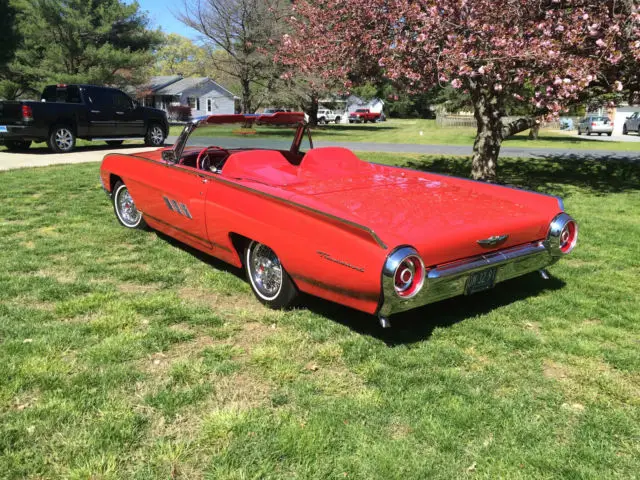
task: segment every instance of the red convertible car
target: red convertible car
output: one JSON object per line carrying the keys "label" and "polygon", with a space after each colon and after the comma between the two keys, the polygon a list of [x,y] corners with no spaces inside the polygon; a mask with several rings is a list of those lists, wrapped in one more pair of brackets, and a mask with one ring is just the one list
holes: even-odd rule
{"label": "red convertible car", "polygon": [[[301,291],[378,316],[383,327],[389,326],[390,315],[458,295],[470,294],[492,288],[496,283],[539,270],[545,277],[544,269],[574,249],[578,234],[577,224],[565,211],[559,198],[501,186],[371,163],[367,163],[345,148],[315,148],[302,113],[279,113],[271,115],[214,115],[196,120],[186,127],[174,146],[136,155],[114,153],[106,156],[101,166],[101,182],[112,199],[116,217],[125,228],[150,227],[244,270],[257,299],[276,309],[290,306]],[[277,144],[288,127],[294,138],[284,146]]]}

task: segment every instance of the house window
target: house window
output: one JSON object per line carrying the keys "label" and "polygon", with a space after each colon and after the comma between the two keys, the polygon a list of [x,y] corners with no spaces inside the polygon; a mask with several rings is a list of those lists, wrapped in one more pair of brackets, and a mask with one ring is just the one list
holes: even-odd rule
{"label": "house window", "polygon": [[190,108],[198,110],[197,109],[197,99],[194,97],[188,97],[187,101]]}
{"label": "house window", "polygon": [[211,113],[212,111],[212,99],[208,98],[210,99],[207,99],[207,113]]}
{"label": "house window", "polygon": [[196,110],[200,111],[200,98],[196,98]]}

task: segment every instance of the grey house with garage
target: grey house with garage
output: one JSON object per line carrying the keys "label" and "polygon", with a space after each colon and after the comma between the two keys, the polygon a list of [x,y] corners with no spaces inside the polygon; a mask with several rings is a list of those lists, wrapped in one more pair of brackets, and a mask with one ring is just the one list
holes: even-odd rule
{"label": "grey house with garage", "polygon": [[189,107],[193,118],[213,114],[233,114],[239,111],[239,98],[227,89],[208,77],[193,77],[185,78],[178,76],[165,76],[161,77],[153,77],[145,88],[142,101],[145,106],[150,106],[164,110],[171,116],[172,107]]}

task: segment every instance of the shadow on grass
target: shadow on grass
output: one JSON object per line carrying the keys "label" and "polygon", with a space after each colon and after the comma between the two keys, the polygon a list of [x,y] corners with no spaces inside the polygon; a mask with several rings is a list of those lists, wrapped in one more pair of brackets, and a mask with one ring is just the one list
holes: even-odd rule
{"label": "shadow on grass", "polygon": [[499,284],[492,290],[483,292],[470,296],[457,297],[391,316],[391,328],[383,329],[379,324],[377,317],[314,297],[304,296],[302,306],[345,326],[362,335],[367,335],[382,341],[389,346],[408,345],[429,339],[436,328],[448,327],[459,322],[472,319],[477,316],[486,314],[497,308],[538,295],[546,291],[555,291],[564,287],[565,282],[552,276],[549,280],[544,280],[536,272]]}
{"label": "shadow on grass", "polygon": [[[553,195],[566,196],[570,194],[571,187],[579,187],[590,191],[595,194],[607,194],[640,189],[640,152],[637,160],[612,156],[597,157],[586,154],[554,155],[546,155],[528,159],[500,159],[498,166],[499,184],[517,187]],[[424,157],[424,161],[409,160],[398,166],[424,171],[469,178],[471,170],[471,160],[467,157]]]}

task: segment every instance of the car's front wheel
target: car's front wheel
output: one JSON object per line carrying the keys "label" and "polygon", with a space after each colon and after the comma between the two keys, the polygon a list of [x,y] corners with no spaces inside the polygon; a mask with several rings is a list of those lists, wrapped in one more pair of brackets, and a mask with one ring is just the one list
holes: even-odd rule
{"label": "car's front wheel", "polygon": [[112,196],[113,205],[115,214],[118,220],[124,227],[132,229],[144,229],[148,227],[142,216],[142,214],[137,208],[130,194],[126,185],[123,182],[119,181],[114,185]]}
{"label": "car's front wheel", "polygon": [[165,140],[165,134],[163,128],[158,124],[151,124],[148,129],[147,133],[145,137],[145,141],[146,145],[155,147],[159,147],[163,145]]}
{"label": "car's front wheel", "polygon": [[626,125],[627,124],[623,125],[623,129],[622,131],[623,135],[628,135],[628,130]]}
{"label": "car's front wheel", "polygon": [[253,240],[245,249],[244,262],[245,270],[255,296],[264,304],[275,309],[283,309],[292,306],[298,294],[298,290],[281,263],[274,251],[269,247]]}
{"label": "car's front wheel", "polygon": [[52,128],[47,142],[50,149],[55,153],[69,153],[75,148],[76,138],[74,131],[70,126],[64,125],[57,125]]}
{"label": "car's front wheel", "polygon": [[4,146],[10,151],[19,151],[26,150],[30,147],[32,142],[30,141],[5,141]]}

